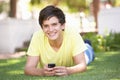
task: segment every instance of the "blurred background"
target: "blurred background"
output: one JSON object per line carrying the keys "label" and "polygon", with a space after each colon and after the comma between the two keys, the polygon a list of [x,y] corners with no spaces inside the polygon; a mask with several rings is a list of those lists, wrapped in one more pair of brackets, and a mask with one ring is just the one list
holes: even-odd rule
{"label": "blurred background", "polygon": [[120,50],[120,28],[119,20],[120,22],[120,0],[0,0],[0,53],[11,53],[19,51],[26,51],[29,45],[29,42],[34,32],[40,29],[40,25],[38,23],[38,16],[41,9],[48,5],[53,5],[58,7],[62,9],[64,12],[66,16],[66,27],[70,28],[74,30],[75,30],[82,35],[84,39],[90,39],[92,43],[95,50],[96,51],[102,51],[117,50],[115,49]]}

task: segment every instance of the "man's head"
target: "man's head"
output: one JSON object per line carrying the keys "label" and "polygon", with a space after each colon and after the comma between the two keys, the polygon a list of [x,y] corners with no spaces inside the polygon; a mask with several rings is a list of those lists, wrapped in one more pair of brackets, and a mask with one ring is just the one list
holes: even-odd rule
{"label": "man's head", "polygon": [[62,10],[56,7],[51,5],[52,6],[48,6],[41,10],[40,14],[39,15],[39,23],[42,28],[42,25],[44,20],[48,20],[52,17],[54,16],[58,18],[60,24],[63,25],[66,21],[65,20],[65,16]]}

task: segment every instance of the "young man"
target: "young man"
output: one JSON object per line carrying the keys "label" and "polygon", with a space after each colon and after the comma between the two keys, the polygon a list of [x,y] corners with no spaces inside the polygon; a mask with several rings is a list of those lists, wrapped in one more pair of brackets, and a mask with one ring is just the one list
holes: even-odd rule
{"label": "young man", "polygon": [[[82,38],[77,32],[71,31],[71,29],[66,28],[65,25],[65,16],[62,10],[56,7],[52,6],[48,6],[41,10],[39,17],[39,23],[42,29],[42,30],[35,32],[32,38],[27,54],[27,60],[24,71],[26,75],[39,76],[64,76],[76,73],[80,73],[85,71],[86,69],[86,63],[84,53],[85,50],[87,49]],[[49,63],[53,63],[57,66],[51,68],[50,69],[48,65]]]}

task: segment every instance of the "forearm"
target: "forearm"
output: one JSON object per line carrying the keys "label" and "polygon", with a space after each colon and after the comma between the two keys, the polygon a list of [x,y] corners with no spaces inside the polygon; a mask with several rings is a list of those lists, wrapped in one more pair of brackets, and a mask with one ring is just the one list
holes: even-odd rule
{"label": "forearm", "polygon": [[86,64],[79,64],[71,67],[67,67],[68,73],[69,74],[79,73],[82,72],[86,71],[87,67],[86,68]]}
{"label": "forearm", "polygon": [[25,68],[24,73],[24,74],[34,76],[44,76],[44,72],[43,69],[33,68]]}

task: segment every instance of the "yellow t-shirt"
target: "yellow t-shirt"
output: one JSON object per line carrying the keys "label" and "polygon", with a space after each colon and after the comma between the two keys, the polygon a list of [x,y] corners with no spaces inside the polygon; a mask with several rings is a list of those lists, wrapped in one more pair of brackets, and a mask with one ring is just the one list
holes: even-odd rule
{"label": "yellow t-shirt", "polygon": [[60,48],[57,52],[51,47],[48,41],[48,38],[44,35],[43,31],[38,31],[34,33],[32,39],[28,50],[27,55],[32,56],[40,56],[40,59],[38,67],[42,67],[41,68],[45,65],[49,63],[54,63],[58,66],[70,66],[74,65],[73,58],[73,56],[77,56],[76,55],[81,53],[86,50],[86,47],[84,43],[82,38],[81,38],[80,34],[79,34],[76,32],[70,31],[69,29],[65,29],[65,31],[63,31],[63,42]]}

